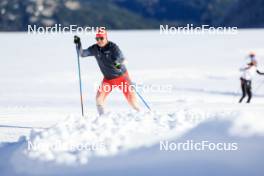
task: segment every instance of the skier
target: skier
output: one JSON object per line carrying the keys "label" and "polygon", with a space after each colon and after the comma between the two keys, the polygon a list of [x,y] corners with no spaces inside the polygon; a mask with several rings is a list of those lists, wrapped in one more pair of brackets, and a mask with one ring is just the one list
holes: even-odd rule
{"label": "skier", "polygon": [[124,57],[121,51],[118,46],[114,43],[108,40],[107,35],[107,30],[100,28],[96,34],[96,44],[93,45],[83,50],[79,36],[74,36],[74,42],[78,46],[79,52],[82,57],[93,56],[96,58],[99,67],[104,77],[100,86],[97,92],[96,99],[96,104],[99,115],[101,115],[105,113],[104,109],[104,105],[106,98],[112,90],[113,88],[117,87],[121,89],[128,102],[134,110],[138,111],[140,110],[137,101],[134,91],[131,86],[131,82],[128,73],[127,69],[124,63]]}
{"label": "skier", "polygon": [[240,71],[242,71],[242,76],[240,78],[241,82],[242,96],[239,101],[239,103],[242,103],[243,99],[247,96],[246,95],[248,96],[247,103],[250,103],[252,96],[252,80],[255,75],[255,73],[257,73],[261,75],[264,75],[264,73],[260,72],[257,68],[257,62],[254,51],[249,54],[249,62],[245,68],[241,68]]}

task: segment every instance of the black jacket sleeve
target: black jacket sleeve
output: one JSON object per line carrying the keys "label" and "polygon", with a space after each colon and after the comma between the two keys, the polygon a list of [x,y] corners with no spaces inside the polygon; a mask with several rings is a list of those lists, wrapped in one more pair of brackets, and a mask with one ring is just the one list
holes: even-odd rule
{"label": "black jacket sleeve", "polygon": [[79,43],[78,46],[79,52],[81,56],[81,57],[94,56],[93,47],[93,46],[88,47],[88,48],[83,50],[82,47],[81,43]]}
{"label": "black jacket sleeve", "polygon": [[123,53],[122,52],[116,44],[115,44],[113,48],[112,47],[113,53],[113,57],[112,55],[113,60],[115,63],[119,63],[122,64],[123,63],[125,59]]}

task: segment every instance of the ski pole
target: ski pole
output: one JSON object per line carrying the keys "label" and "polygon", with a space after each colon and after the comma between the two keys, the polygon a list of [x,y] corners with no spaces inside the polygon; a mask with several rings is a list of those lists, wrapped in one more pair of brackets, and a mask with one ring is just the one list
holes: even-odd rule
{"label": "ski pole", "polygon": [[81,103],[81,108],[82,116],[84,116],[83,100],[82,90],[82,86],[81,71],[80,62],[79,53],[78,44],[76,44],[77,59],[78,67],[79,82],[80,99]]}
{"label": "ski pole", "polygon": [[136,89],[134,89],[139,98],[140,98],[146,107],[151,111],[151,108],[150,107],[144,99]]}
{"label": "ski pole", "polygon": [[132,86],[138,96],[147,108],[148,109],[151,111],[151,109],[147,102],[145,100],[141,95],[136,89],[136,88],[133,87],[137,84],[135,84],[127,77],[124,78],[132,85],[135,85],[133,86]]}
{"label": "ski pole", "polygon": [[151,109],[148,104],[140,94],[137,90],[134,86],[135,86],[137,85],[134,83],[126,76],[125,79],[130,83],[128,84],[135,85],[133,86],[132,86],[135,91],[137,95],[144,104],[148,109],[149,110],[151,111]]}

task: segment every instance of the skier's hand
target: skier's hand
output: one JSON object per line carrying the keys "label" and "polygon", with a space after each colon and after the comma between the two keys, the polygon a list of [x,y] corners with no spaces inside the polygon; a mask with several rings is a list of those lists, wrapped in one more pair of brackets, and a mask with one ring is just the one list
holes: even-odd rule
{"label": "skier's hand", "polygon": [[75,35],[74,38],[74,43],[76,44],[80,44],[80,38],[79,37]]}
{"label": "skier's hand", "polygon": [[121,69],[121,65],[123,64],[119,63],[115,62],[117,63],[114,64],[117,69]]}

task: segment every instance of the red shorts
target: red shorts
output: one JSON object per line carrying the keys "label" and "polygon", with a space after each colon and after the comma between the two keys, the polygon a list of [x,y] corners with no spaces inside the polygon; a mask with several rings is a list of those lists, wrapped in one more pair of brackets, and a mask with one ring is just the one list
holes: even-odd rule
{"label": "red shorts", "polygon": [[105,78],[103,80],[101,85],[98,90],[97,95],[98,96],[103,96],[103,99],[106,98],[106,97],[113,89],[117,87],[121,90],[128,101],[130,104],[132,100],[133,102],[134,95],[134,91],[127,71],[123,75],[113,79],[109,80]]}

